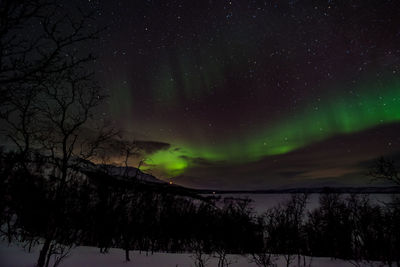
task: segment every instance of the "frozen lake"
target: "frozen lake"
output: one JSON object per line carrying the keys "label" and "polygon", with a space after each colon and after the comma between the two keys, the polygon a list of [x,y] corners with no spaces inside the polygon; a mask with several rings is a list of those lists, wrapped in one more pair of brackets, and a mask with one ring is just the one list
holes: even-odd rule
{"label": "frozen lake", "polygon": [[[242,198],[240,199],[248,198],[252,200],[251,205],[256,213],[260,214],[264,212],[268,209],[272,208],[290,199],[291,194],[287,193],[283,194],[261,194],[245,194],[239,193],[241,194],[216,194],[213,196],[221,196],[221,198],[231,197],[232,198]],[[369,194],[372,203],[384,204],[389,202],[394,194]],[[307,206],[307,210],[313,210],[319,206],[319,198],[321,194],[318,193],[308,194]],[[345,198],[350,196],[350,194],[344,194],[341,196]]]}

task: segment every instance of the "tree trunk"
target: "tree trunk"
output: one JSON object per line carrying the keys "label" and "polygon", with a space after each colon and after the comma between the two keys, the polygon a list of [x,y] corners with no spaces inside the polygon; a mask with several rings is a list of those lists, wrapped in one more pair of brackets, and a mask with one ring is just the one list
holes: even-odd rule
{"label": "tree trunk", "polygon": [[52,254],[53,249],[53,245],[51,246],[50,247],[48,254],[47,252],[47,257],[45,267],[48,267],[50,262],[50,258]]}
{"label": "tree trunk", "polygon": [[285,255],[287,256],[286,261],[286,267],[289,267],[291,262],[291,254],[287,254],[289,255]]}
{"label": "tree trunk", "polygon": [[227,264],[225,264],[226,258],[226,254],[225,252],[221,252],[219,255],[218,267],[223,267]]}
{"label": "tree trunk", "polygon": [[8,219],[7,222],[7,229],[8,227],[7,232],[8,243],[11,244],[12,240],[12,232],[10,222],[11,219]]}
{"label": "tree trunk", "polygon": [[44,267],[45,263],[47,257],[46,257],[49,251],[50,246],[51,242],[51,238],[47,238],[46,237],[45,242],[40,252],[38,261],[37,263],[37,267]]}
{"label": "tree trunk", "polygon": [[34,240],[32,238],[29,243],[28,250],[29,254],[30,253],[33,245]]}
{"label": "tree trunk", "polygon": [[125,248],[125,259],[126,261],[130,261],[129,251],[128,247],[126,250]]}

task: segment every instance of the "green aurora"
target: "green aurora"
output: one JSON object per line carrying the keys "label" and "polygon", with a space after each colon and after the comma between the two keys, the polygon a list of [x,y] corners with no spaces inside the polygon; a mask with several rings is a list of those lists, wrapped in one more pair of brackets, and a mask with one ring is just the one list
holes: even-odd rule
{"label": "green aurora", "polygon": [[259,132],[251,134],[239,140],[228,140],[217,145],[207,146],[194,146],[187,144],[178,144],[167,150],[160,150],[148,156],[145,169],[154,167],[160,169],[168,176],[176,176],[184,173],[186,169],[195,166],[198,162],[221,163],[231,163],[236,164],[256,161],[266,156],[284,154],[336,135],[353,133],[381,125],[400,121],[400,80],[385,83],[374,83],[360,90],[364,94],[351,93],[347,95],[326,97],[326,101],[320,101],[314,105],[305,107],[294,115],[262,127]]}

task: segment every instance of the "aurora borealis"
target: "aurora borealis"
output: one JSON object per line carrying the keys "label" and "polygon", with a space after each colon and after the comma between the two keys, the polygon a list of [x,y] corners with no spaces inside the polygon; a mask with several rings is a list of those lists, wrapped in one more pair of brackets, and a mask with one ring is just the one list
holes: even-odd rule
{"label": "aurora borealis", "polygon": [[97,76],[111,96],[104,113],[126,130],[126,137],[143,141],[166,143],[170,145],[141,154],[137,160],[144,159],[143,170],[185,185],[200,187],[243,188],[263,188],[284,186],[346,184],[365,184],[364,170],[366,163],[381,155],[395,157],[399,155],[400,141],[397,133],[400,117],[400,21],[397,17],[399,9],[393,1],[208,1],[120,1],[115,2],[90,1],[87,5],[98,13],[98,24],[110,25],[100,42]]}
{"label": "aurora borealis", "polygon": [[282,119],[266,128],[260,130],[258,134],[246,137],[240,141],[233,140],[210,147],[198,148],[188,148],[178,149],[174,147],[167,150],[161,150],[149,156],[148,163],[160,166],[166,170],[169,175],[181,174],[192,163],[192,159],[201,158],[210,161],[228,161],[234,163],[240,163],[256,161],[263,157],[288,153],[294,150],[339,134],[349,134],[380,125],[396,122],[400,120],[400,82],[393,82],[386,86],[376,84],[370,85],[371,89],[365,89],[365,95],[345,99],[340,97],[330,98],[328,102],[318,103],[321,108],[317,107],[302,110],[296,117],[289,119]]}

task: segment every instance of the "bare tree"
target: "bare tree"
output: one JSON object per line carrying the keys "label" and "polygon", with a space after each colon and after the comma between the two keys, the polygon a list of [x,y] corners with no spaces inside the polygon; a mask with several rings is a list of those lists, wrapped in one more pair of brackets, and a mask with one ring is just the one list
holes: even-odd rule
{"label": "bare tree", "polygon": [[63,215],[66,183],[79,176],[76,170],[81,160],[90,159],[95,156],[97,148],[106,140],[115,135],[114,131],[98,125],[94,118],[97,108],[105,97],[93,79],[93,74],[87,71],[95,59],[90,53],[81,52],[85,44],[96,39],[100,30],[90,27],[93,14],[84,13],[78,8],[71,14],[57,0],[2,0],[0,4],[0,84],[1,102],[0,117],[7,127],[4,133],[17,148],[24,163],[30,160],[28,157],[33,149],[39,149],[41,154],[46,156],[48,164],[52,165],[55,182],[54,198],[56,209],[52,211],[45,240],[37,265],[43,267],[54,249],[58,230],[57,226]]}
{"label": "bare tree", "polygon": [[[142,147],[134,140],[130,140],[132,141],[124,141],[120,142],[119,150],[120,150],[122,154],[123,164],[122,162],[124,169],[122,175],[123,177],[127,178],[130,176],[129,171],[130,164],[130,160],[132,160],[132,157],[140,157],[141,155]],[[142,158],[139,162],[134,178],[135,180],[138,176],[139,172],[139,170],[144,161]]]}
{"label": "bare tree", "polygon": [[36,88],[30,88],[32,89],[13,90],[8,95],[8,101],[2,105],[0,113],[0,118],[9,126],[3,129],[3,133],[16,147],[19,153],[21,163],[27,168],[26,164],[29,159],[31,149],[33,145],[35,134],[39,131],[35,121],[37,113],[37,107],[35,106],[35,102],[38,92]]}
{"label": "bare tree", "polygon": [[[395,235],[396,230],[394,230],[400,222],[399,218],[400,203],[399,199],[397,195],[392,195],[392,201],[388,203],[384,203],[387,209],[386,214],[387,218],[390,218],[384,223],[387,227],[385,233],[386,238],[385,239],[386,252],[384,253],[385,257],[382,261],[386,262],[390,267],[395,261],[398,267],[400,264],[398,249],[399,235]],[[369,170],[368,175],[374,180],[379,180],[388,181],[400,187],[400,171],[396,166],[394,160],[381,157],[376,160]]]}
{"label": "bare tree", "polygon": [[265,250],[261,252],[253,253],[251,256],[251,262],[254,262],[257,266],[264,267],[273,267],[277,266],[275,256],[267,250]]}
{"label": "bare tree", "polygon": [[235,261],[237,260],[228,257],[227,250],[226,250],[222,248],[216,248],[215,251],[216,258],[218,259],[218,267],[226,267],[230,266],[238,261]]}
{"label": "bare tree", "polygon": [[[114,136],[116,132],[111,129],[106,131],[102,130],[96,131],[93,135],[88,128],[96,127],[93,118],[97,107],[105,97],[100,94],[100,89],[93,81],[90,74],[80,73],[70,70],[55,76],[54,80],[44,86],[43,98],[40,102],[40,110],[39,125],[41,126],[40,139],[42,145],[41,149],[46,155],[54,171],[54,177],[58,180],[54,195],[55,201],[58,207],[58,212],[63,212],[63,199],[65,195],[65,189],[68,183],[79,176],[77,171],[82,159],[86,160],[91,158],[96,155],[96,150],[102,143]],[[51,240],[54,240],[54,234],[58,223],[54,221],[42,251],[39,263],[41,264],[42,255],[47,253]],[[56,214],[55,219],[63,216]]]}
{"label": "bare tree", "polygon": [[97,38],[99,30],[87,30],[87,22],[93,19],[93,14],[84,14],[80,9],[76,10],[79,14],[77,17],[67,13],[60,3],[54,0],[3,0],[0,4],[0,15],[1,19],[0,30],[0,80],[1,92],[7,96],[9,91],[8,86],[20,82],[31,84],[46,79],[49,75],[63,71],[93,60],[95,59],[91,54],[79,55],[76,44]]}
{"label": "bare tree", "polygon": [[276,257],[272,252],[272,248],[269,243],[268,236],[268,231],[266,231],[266,224],[268,217],[274,216],[272,215],[274,214],[270,211],[266,211],[268,212],[258,217],[258,222],[260,234],[262,235],[262,241],[258,250],[253,252],[251,256],[250,262],[252,262],[261,267],[273,267],[277,266],[276,261]]}
{"label": "bare tree", "polygon": [[389,181],[397,185],[400,185],[400,177],[398,168],[395,166],[395,162],[393,160],[389,159],[385,159],[384,157],[381,157],[375,161],[373,165],[370,169],[369,172],[369,176],[376,180],[384,180]]}
{"label": "bare tree", "polygon": [[201,240],[195,240],[193,241],[192,242],[192,246],[193,253],[192,257],[194,261],[194,265],[197,267],[206,267],[211,259],[211,255],[206,253],[205,243]]}
{"label": "bare tree", "polygon": [[60,178],[64,183],[67,178],[67,170],[75,166],[78,163],[71,161],[74,157],[82,159],[89,159],[95,155],[96,149],[102,142],[113,136],[115,132],[111,130],[95,132],[92,137],[90,128],[97,127],[92,121],[96,107],[101,103],[105,96],[100,93],[100,89],[92,80],[90,74],[77,74],[69,70],[66,74],[62,74],[44,88],[43,97],[40,103],[40,116],[38,121],[41,128],[40,137],[41,149],[46,153],[61,172]]}
{"label": "bare tree", "polygon": [[3,132],[18,149],[23,159],[27,157],[31,149],[36,147],[35,139],[37,131],[38,100],[43,98],[43,89],[54,81],[54,76],[84,67],[93,62],[94,58],[90,53],[79,53],[78,45],[97,38],[99,30],[95,29],[88,29],[89,22],[93,19],[93,14],[85,14],[78,9],[77,15],[72,16],[55,0],[5,0],[0,2],[0,92],[2,96],[1,100],[0,117],[7,126]]}
{"label": "bare tree", "polygon": [[293,194],[290,200],[279,206],[268,211],[265,223],[266,235],[266,239],[271,248],[271,251],[275,254],[282,254],[286,262],[286,266],[290,266],[294,261],[297,254],[298,261],[298,265],[301,266],[301,254],[305,253],[304,249],[305,243],[303,235],[303,227],[306,203],[307,203],[307,195],[305,194],[297,195],[299,194]]}

